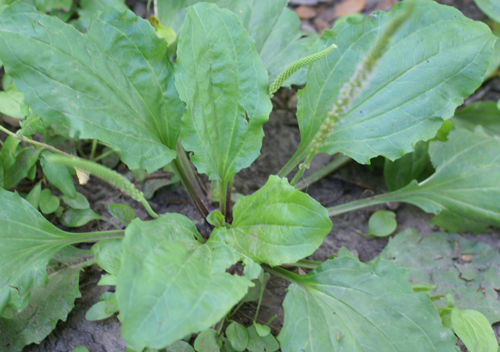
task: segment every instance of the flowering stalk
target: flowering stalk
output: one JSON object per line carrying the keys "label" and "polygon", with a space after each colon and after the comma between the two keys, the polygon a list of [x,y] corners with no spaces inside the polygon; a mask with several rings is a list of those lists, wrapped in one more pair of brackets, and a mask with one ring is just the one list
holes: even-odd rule
{"label": "flowering stalk", "polygon": [[55,163],[60,164],[80,170],[100,178],[109,183],[142,204],[146,209],[149,215],[154,218],[158,218],[158,215],[154,212],[145,198],[142,192],[137,189],[129,180],[120,174],[100,164],[90,161],[75,157],[66,157],[55,155],[47,156],[47,160],[51,163]]}
{"label": "flowering stalk", "polygon": [[280,74],[275,80],[270,87],[269,92],[271,98],[274,94],[291,75],[304,66],[308,65],[323,58],[334,50],[337,46],[333,44],[322,51],[312,55],[306,57],[295,62],[289,66],[283,71]]}
{"label": "flowering stalk", "polygon": [[304,172],[309,166],[314,156],[319,153],[319,149],[328,139],[339,120],[349,112],[353,101],[368,85],[374,69],[378,62],[385,52],[393,35],[409,16],[413,7],[411,1],[405,12],[392,21],[382,35],[377,41],[367,56],[363,58],[356,68],[350,79],[341,88],[336,102],[327,113],[324,121],[310,144],[309,152],[304,162],[299,166],[299,170],[290,184],[295,185]]}

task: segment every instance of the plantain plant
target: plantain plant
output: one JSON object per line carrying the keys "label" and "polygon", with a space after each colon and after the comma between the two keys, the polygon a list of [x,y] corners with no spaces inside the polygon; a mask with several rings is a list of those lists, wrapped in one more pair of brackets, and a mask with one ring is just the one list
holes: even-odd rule
{"label": "plantain plant", "polygon": [[[18,1],[0,10],[0,59],[26,104],[46,124],[66,125],[70,137],[96,139],[111,147],[128,167],[152,172],[170,164],[211,231],[201,234],[191,220],[181,214],[156,214],[140,191],[122,175],[95,163],[70,156],[47,155],[47,162],[102,178],[143,204],[153,220],[125,219],[126,230],[79,233],[64,232],[47,221],[31,204],[16,193],[0,189],[0,238],[3,254],[0,259],[0,347],[18,349],[47,335],[59,319],[65,318],[79,292],[73,289],[60,316],[54,313],[63,299],[55,287],[74,280],[80,269],[95,262],[106,271],[99,284],[117,286],[86,314],[92,321],[118,313],[128,350],[161,349],[191,352],[190,335],[198,334],[192,343],[196,351],[357,351],[455,351],[456,338],[450,327],[459,335],[477,314],[450,306],[439,312],[431,299],[429,282],[408,281],[407,270],[391,262],[390,252],[370,263],[362,263],[346,250],[322,263],[307,261],[333,227],[330,217],[373,204],[396,201],[412,203],[436,216],[432,222],[449,231],[481,231],[500,224],[500,138],[477,127],[472,130],[454,128],[443,140],[433,139],[445,120],[450,119],[459,105],[482,84],[496,40],[486,25],[465,18],[458,10],[429,1],[418,0],[399,3],[388,13],[377,12],[366,18],[349,17],[318,38],[299,39],[298,20],[286,6],[287,1],[243,0],[238,1],[176,2],[169,13],[166,0],[154,4],[162,27],[177,32],[173,43],[159,37],[149,22],[112,6],[97,14],[85,34],[58,19],[41,13]],[[381,154],[391,162],[413,151],[417,143],[425,143],[435,172],[424,180],[416,181],[421,174],[409,173],[390,193],[327,209],[301,190],[301,178],[317,153],[342,154],[364,164]],[[280,85],[302,84],[297,112],[302,144],[288,163],[259,190],[231,204],[233,176],[258,158],[264,134],[262,128],[272,110],[271,96]],[[232,309],[250,296],[259,298],[270,272],[291,282],[284,302],[285,322],[276,340],[267,325],[256,324],[246,328],[230,319]],[[213,210],[192,167],[218,185],[219,207]],[[29,314],[44,305],[48,319],[44,329],[19,333],[27,323],[36,327],[44,316]],[[96,242],[90,251],[76,250],[71,244]],[[287,269],[291,266],[315,269],[304,276]],[[241,263],[241,274],[231,274],[227,269]],[[474,345],[473,337],[466,336],[467,343]]]}

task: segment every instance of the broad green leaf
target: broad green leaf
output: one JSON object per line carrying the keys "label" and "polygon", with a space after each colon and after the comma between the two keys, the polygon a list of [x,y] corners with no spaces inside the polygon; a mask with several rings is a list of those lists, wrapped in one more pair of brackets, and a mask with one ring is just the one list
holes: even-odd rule
{"label": "broad green leaf", "polygon": [[0,313],[7,307],[15,309],[23,309],[28,303],[30,295],[32,289],[45,286],[48,280],[46,266],[50,258],[65,246],[71,243],[74,236],[61,231],[44,219],[42,215],[26,201],[16,194],[0,189],[0,220],[2,224],[2,230],[0,234],[0,239],[4,253],[0,265]]}
{"label": "broad green leaf", "polygon": [[489,17],[497,22],[500,22],[500,4],[495,0],[473,0],[476,4],[481,10],[484,13]]}
{"label": "broad green leaf", "polygon": [[71,208],[66,210],[63,215],[59,218],[59,222],[63,225],[69,227],[79,227],[84,225],[93,220],[100,220],[103,218],[98,215],[90,208],[84,209],[75,209]]}
{"label": "broad green leaf", "polygon": [[[62,200],[69,206],[74,209],[87,209],[91,206],[90,205],[87,199],[84,195],[79,192],[75,192],[75,198],[73,199],[65,195],[62,196]],[[58,164],[53,164],[56,165],[60,165]]]}
{"label": "broad green leaf", "polygon": [[254,326],[250,326],[247,330],[249,335],[249,340],[247,348],[250,352],[273,352],[278,350],[280,346],[278,342],[274,336],[270,334],[262,338],[257,332]]}
{"label": "broad green leaf", "polygon": [[395,231],[397,226],[396,215],[394,212],[381,210],[374,213],[370,218],[368,224],[368,235],[372,235],[378,237],[383,237],[388,236]]}
{"label": "broad green leaf", "polygon": [[41,195],[41,181],[40,181],[31,189],[26,198],[26,202],[27,201],[36,209],[38,209]]}
{"label": "broad green leaf", "polygon": [[122,159],[132,169],[141,167],[153,171],[167,164],[174,158],[180,120],[183,109],[174,86],[172,65],[165,59],[167,44],[158,37],[148,22],[137,17],[130,11],[125,12],[109,7],[96,19],[88,33],[84,35],[55,18],[38,13],[32,7],[19,3],[15,3],[0,13],[0,56],[4,63],[6,70],[13,78],[17,88],[24,93],[25,101],[46,123],[62,124],[68,127],[71,137],[98,139],[108,144],[116,151],[121,152]]}
{"label": "broad green leaf", "polygon": [[7,91],[0,91],[0,113],[19,119],[23,119],[27,116],[29,112],[29,108],[23,101],[23,93],[22,93],[14,89]]}
{"label": "broad green leaf", "polygon": [[313,253],[321,244],[325,236],[330,232],[332,224],[328,217],[326,209],[308,195],[297,190],[288,184],[287,178],[281,178],[271,175],[266,185],[250,196],[245,196],[235,204],[233,211],[233,221],[231,227],[226,230],[226,242],[258,263],[264,263],[274,266],[286,263],[293,263]]}
{"label": "broad green leaf", "polygon": [[9,189],[15,187],[23,178],[27,177],[30,171],[37,161],[42,149],[38,148],[27,147],[19,153],[16,157],[15,161],[13,165],[9,167],[5,167],[5,162],[4,165],[4,188]]}
{"label": "broad green leaf", "polygon": [[419,141],[415,146],[415,150],[413,152],[409,153],[394,161],[386,159],[384,167],[384,176],[385,182],[389,191],[397,190],[409,184],[413,180],[417,180],[424,170],[428,160],[428,142]]}
{"label": "broad green leaf", "polygon": [[125,204],[121,204],[111,203],[108,207],[108,212],[119,221],[122,225],[127,226],[135,217],[135,213],[133,209],[129,206]]}
{"label": "broad green leaf", "polygon": [[59,198],[53,195],[50,189],[46,189],[41,190],[39,203],[40,211],[44,214],[50,214],[54,212],[59,208],[60,202]]}
{"label": "broad green leaf", "polygon": [[33,290],[29,305],[20,313],[15,312],[12,319],[0,318],[0,351],[21,351],[23,347],[32,343],[40,343],[55,327],[59,320],[65,321],[69,312],[73,309],[75,299],[81,297],[79,289],[79,275],[81,270],[93,263],[90,252],[72,247],[67,247],[60,252],[48,267],[49,279],[47,286],[43,288],[39,287]]}
{"label": "broad green leaf", "polygon": [[220,320],[246,293],[248,288],[252,283],[245,277],[231,275],[225,271],[239,259],[239,255],[230,247],[220,243],[211,242],[203,245],[195,240],[199,235],[193,222],[184,216],[176,214],[166,214],[155,220],[146,222],[136,219],[126,229],[117,288],[117,296],[120,313],[119,318],[122,323],[122,334],[127,345],[141,351],[145,346],[159,349],[167,346],[189,334],[207,329]]}
{"label": "broad green leaf", "polygon": [[[479,311],[486,316],[490,324],[500,321],[500,304],[496,290],[500,290],[500,280],[498,274],[500,267],[500,255],[497,250],[484,243],[478,242],[474,243],[462,237],[440,233],[435,233],[425,238],[415,229],[408,229],[390,239],[388,245],[380,255],[380,258],[393,261],[397,265],[407,270],[409,283],[424,285],[437,285],[436,289],[428,294],[432,296],[451,294],[454,298],[456,307],[460,309],[470,309]],[[440,307],[446,307],[446,300],[442,298],[435,302]]]}
{"label": "broad green leaf", "polygon": [[500,110],[497,106],[497,103],[488,101],[482,101],[478,102],[475,102],[457,111],[451,121],[456,127],[469,129],[471,131],[475,129],[477,125],[481,125],[487,134],[500,136]]}
{"label": "broad green leaf", "polygon": [[237,351],[241,352],[245,350],[248,344],[249,337],[246,328],[242,325],[236,322],[232,322],[226,329],[225,333],[232,347]]}
{"label": "broad green leaf", "polygon": [[268,93],[267,74],[255,49],[255,44],[234,14],[227,10],[222,10],[212,4],[201,3],[187,9],[186,19],[178,42],[178,54],[175,69],[176,84],[180,97],[188,106],[182,120],[181,140],[185,149],[194,153],[190,158],[200,173],[206,173],[211,180],[221,180],[225,186],[233,175],[253,162],[259,154],[263,137],[262,124],[266,122],[272,107]]}
{"label": "broad green leaf", "polygon": [[221,343],[218,335],[216,331],[212,329],[208,329],[200,333],[195,339],[194,344],[195,351],[200,352],[220,352]]}
{"label": "broad green leaf", "polygon": [[[331,154],[340,152],[361,163],[369,163],[370,159],[380,155],[394,160],[411,151],[419,140],[433,139],[443,120],[453,116],[456,107],[480,85],[492,53],[495,38],[485,24],[468,19],[457,10],[451,7],[440,5],[432,1],[412,1],[413,7],[410,16],[392,36],[384,56],[379,60],[366,88],[354,99],[351,105],[319,151]],[[301,133],[301,143],[297,154],[301,154],[310,149],[314,137],[320,129],[327,115],[337,101],[342,88],[391,22],[406,11],[409,1],[396,4],[389,13],[380,11],[362,21],[350,19],[323,33],[317,50],[322,50],[333,44],[339,46],[333,53],[311,65],[307,73],[307,87],[298,93],[299,100],[297,116]]]}
{"label": "broad green leaf", "polygon": [[110,317],[118,311],[118,307],[116,299],[116,295],[114,292],[105,299],[96,303],[87,311],[85,315],[85,319],[92,321],[102,320],[106,319]]}
{"label": "broad green leaf", "polygon": [[129,9],[125,4],[125,0],[81,0],[79,9],[77,11],[79,16],[77,28],[78,27],[86,31],[90,26],[92,16],[96,15],[100,11],[104,10],[108,6],[112,6],[116,8],[121,11],[125,11]]}
{"label": "broad green leaf", "polygon": [[430,143],[429,153],[436,172],[426,180],[418,184],[414,182],[399,190],[383,196],[386,201],[399,201],[411,203],[421,208],[426,212],[437,214],[432,223],[452,232],[467,231],[486,231],[490,225],[500,226],[500,182],[500,137],[489,137],[480,130],[473,132],[467,130],[459,129],[449,133],[447,142],[434,141]]}
{"label": "broad green leaf", "polygon": [[41,154],[42,158],[41,158],[40,162],[43,172],[50,184],[56,187],[64,193],[68,197],[73,199],[77,197],[77,193],[70,174],[66,166],[49,162],[46,157],[54,153],[47,151],[43,151]]}
{"label": "broad green leaf", "polygon": [[[256,47],[264,66],[268,72],[269,85],[287,67],[294,62],[311,54],[311,47],[317,38],[313,37],[300,39],[305,35],[300,30],[300,20],[296,14],[287,7],[288,0],[210,0],[206,2],[215,3],[218,7],[228,9],[236,15],[256,43]],[[178,32],[186,16],[185,7],[201,2],[201,0],[158,0],[156,6],[158,15],[162,24],[173,29]],[[304,84],[306,68],[303,68],[289,78],[283,85],[289,88],[291,84]]]}
{"label": "broad green leaf", "polygon": [[118,275],[121,263],[122,247],[122,239],[112,239],[100,241],[93,245],[91,249],[92,253],[95,255],[95,260],[97,264],[107,272],[113,275]]}
{"label": "broad green leaf", "polygon": [[406,270],[397,267],[392,263],[382,260],[370,265],[360,262],[350,254],[327,261],[305,276],[293,275],[293,283],[289,288],[283,304],[285,315],[284,325],[278,337],[283,352],[300,350],[305,352],[342,351],[399,351],[403,352],[422,351],[453,351],[456,339],[451,331],[442,326],[440,317],[426,292],[414,292],[407,280]]}
{"label": "broad green leaf", "polygon": [[479,312],[472,310],[461,310],[454,308],[451,315],[451,319],[454,331],[466,346],[469,352],[497,352],[499,346],[496,339],[495,334],[488,320]]}

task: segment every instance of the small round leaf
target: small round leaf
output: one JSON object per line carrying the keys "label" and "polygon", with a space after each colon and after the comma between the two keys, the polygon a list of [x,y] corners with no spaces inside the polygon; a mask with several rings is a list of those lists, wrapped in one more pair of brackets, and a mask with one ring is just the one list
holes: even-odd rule
{"label": "small round leaf", "polygon": [[368,225],[368,235],[372,235],[378,237],[384,237],[389,235],[394,232],[397,226],[397,222],[395,219],[396,216],[394,212],[388,211],[377,211],[370,217]]}

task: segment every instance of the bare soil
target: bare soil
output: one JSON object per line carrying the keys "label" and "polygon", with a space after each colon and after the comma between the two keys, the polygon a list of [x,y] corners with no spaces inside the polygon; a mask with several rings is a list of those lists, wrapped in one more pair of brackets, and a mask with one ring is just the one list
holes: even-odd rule
{"label": "bare soil", "polygon": [[[39,352],[43,351],[66,352],[79,345],[87,346],[91,352],[125,352],[125,345],[120,334],[120,324],[116,316],[103,321],[91,322],[83,318],[86,312],[98,299],[101,294],[114,288],[106,286],[96,287],[102,271],[95,265],[81,274],[80,283],[82,297],[75,302],[75,308],[68,317],[66,322],[59,321],[56,329],[39,345],[32,345],[25,348],[26,352]],[[296,104],[295,90],[282,89],[273,100],[275,108],[264,128],[265,136],[261,155],[253,165],[236,176],[234,186],[240,194],[251,194],[265,183],[269,175],[277,173],[298,147],[300,136],[295,116]],[[414,227],[425,235],[437,230],[428,223],[432,216],[411,205],[403,204],[388,204],[358,210],[332,218],[334,227],[321,246],[310,258],[317,260],[324,260],[344,246],[365,262],[378,255],[387,243],[387,239],[368,240],[356,231],[366,232],[368,218],[375,210],[388,209],[396,211],[398,224],[397,232]],[[308,188],[306,192],[327,207],[386,192],[381,169],[371,169],[353,162]],[[97,179],[93,179],[84,186],[77,186],[77,190],[87,196],[94,211],[107,219],[112,219],[107,210],[109,203],[124,203],[132,206],[140,219],[148,219],[148,215],[140,205],[107,184]],[[201,218],[182,187],[174,186],[160,189],[151,200],[152,207],[158,213],[179,212],[201,223]],[[260,322],[265,323],[275,314],[279,317],[271,324],[273,334],[277,335],[283,323],[283,311],[281,304],[286,293],[287,282],[273,275],[267,284],[259,317]],[[337,1],[292,0],[292,9],[305,1],[319,9],[317,17],[303,21],[303,27],[319,30],[317,18],[330,18],[324,12],[332,11]],[[441,0],[437,2],[457,7],[466,15],[476,20],[484,20],[484,16],[471,0]],[[476,99],[497,101],[500,96],[500,78],[486,83],[469,101]],[[245,303],[235,317],[239,322],[249,325],[255,312],[256,302]],[[464,235],[474,241],[483,241],[496,248],[500,248],[500,231],[476,236]],[[127,1],[128,5],[139,15],[144,16],[146,12],[145,1]],[[93,222],[80,230],[84,231],[112,229],[110,224]],[[368,0],[365,9],[366,14],[388,2],[383,0]],[[331,157],[324,155],[317,158],[309,173],[328,162]],[[499,328],[495,325],[495,332],[499,337]]]}

